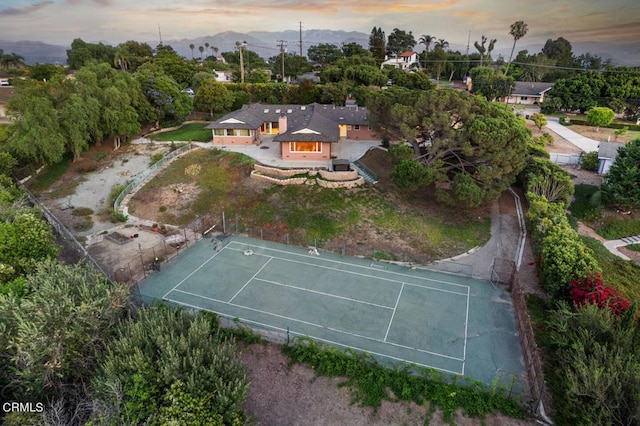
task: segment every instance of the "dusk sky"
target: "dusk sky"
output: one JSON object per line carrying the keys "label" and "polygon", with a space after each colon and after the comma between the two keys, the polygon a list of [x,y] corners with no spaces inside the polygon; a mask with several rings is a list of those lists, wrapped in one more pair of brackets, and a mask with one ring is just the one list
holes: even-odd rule
{"label": "dusk sky", "polygon": [[482,35],[498,39],[495,51],[508,50],[513,40],[508,34],[510,23],[524,19],[530,30],[521,45],[542,44],[548,39],[562,36],[572,42],[602,42],[631,45],[640,41],[640,0],[413,0],[397,1],[375,0],[216,0],[212,1],[200,0],[0,0],[0,41],[36,40],[53,44],[68,45],[75,37],[90,42],[102,41],[114,45],[127,40],[157,42],[159,25],[163,40],[203,37],[226,31],[236,32],[298,30],[300,20],[304,29],[325,29],[370,32],[373,26],[380,26],[388,34],[396,27],[413,33],[417,39],[424,33],[448,40],[452,47],[459,49],[467,44],[467,37],[471,31],[471,44]]}

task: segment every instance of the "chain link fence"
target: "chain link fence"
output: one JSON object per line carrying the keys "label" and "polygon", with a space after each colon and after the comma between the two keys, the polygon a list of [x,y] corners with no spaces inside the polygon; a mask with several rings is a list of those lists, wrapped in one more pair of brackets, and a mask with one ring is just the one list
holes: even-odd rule
{"label": "chain link fence", "polygon": [[528,311],[525,294],[521,286],[515,262],[507,259],[495,258],[491,273],[491,284],[505,286],[511,293],[517,327],[520,337],[524,363],[526,368],[531,398],[531,411],[536,414],[541,414],[544,407],[551,407],[551,398],[546,386],[543,373],[543,366],[541,354],[536,343],[532,324]]}
{"label": "chain link fence", "polygon": [[22,184],[18,182],[19,187],[26,195],[30,203],[41,210],[45,219],[54,230],[59,240],[58,242],[62,245],[64,249],[73,253],[76,258],[85,260],[95,269],[106,277],[111,279],[110,275],[106,273],[98,262],[90,255],[86,249],[74,236],[58,218],[43,204]]}
{"label": "chain link fence", "polygon": [[153,174],[161,169],[175,158],[193,149],[198,146],[189,143],[181,147],[164,155],[161,159],[135,177],[120,193],[116,198],[114,202],[113,209],[117,212],[121,202],[125,197],[135,189],[146,179]]}

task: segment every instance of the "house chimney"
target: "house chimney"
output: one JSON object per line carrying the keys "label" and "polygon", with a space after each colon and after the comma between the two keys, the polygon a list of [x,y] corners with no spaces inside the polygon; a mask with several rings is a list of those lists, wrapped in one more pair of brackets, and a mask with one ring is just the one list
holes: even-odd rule
{"label": "house chimney", "polygon": [[279,134],[282,134],[286,132],[287,130],[287,117],[285,113],[281,113],[279,117]]}

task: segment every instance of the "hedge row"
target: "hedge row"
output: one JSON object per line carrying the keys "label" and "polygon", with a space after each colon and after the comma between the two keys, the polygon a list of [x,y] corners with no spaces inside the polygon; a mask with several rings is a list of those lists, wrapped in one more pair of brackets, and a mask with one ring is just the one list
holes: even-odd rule
{"label": "hedge row", "polygon": [[[614,122],[606,126],[600,126],[606,128],[621,129],[626,127],[630,130],[636,131],[640,131],[640,125]],[[572,124],[590,126],[587,121],[588,120],[583,119],[573,118],[565,118],[565,120],[560,120],[561,124],[568,125]],[[591,126],[594,127],[596,126]]]}

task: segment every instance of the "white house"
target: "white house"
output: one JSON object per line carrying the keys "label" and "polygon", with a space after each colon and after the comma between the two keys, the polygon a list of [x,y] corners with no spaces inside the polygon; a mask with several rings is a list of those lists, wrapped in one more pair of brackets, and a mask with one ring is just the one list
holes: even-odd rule
{"label": "white house", "polygon": [[599,144],[598,155],[599,162],[598,167],[597,174],[602,175],[607,174],[612,164],[614,163],[618,153],[618,149],[625,144],[614,142],[602,142]]}
{"label": "white house", "polygon": [[419,66],[418,52],[410,51],[409,52],[405,52],[394,58],[388,59],[384,61],[381,65],[381,70],[386,66],[391,66],[405,70],[409,69],[413,66]]}
{"label": "white house", "polygon": [[519,104],[530,105],[539,104],[544,101],[546,93],[553,87],[553,83],[537,82],[516,82],[516,87],[512,90],[507,103],[514,104]]}

